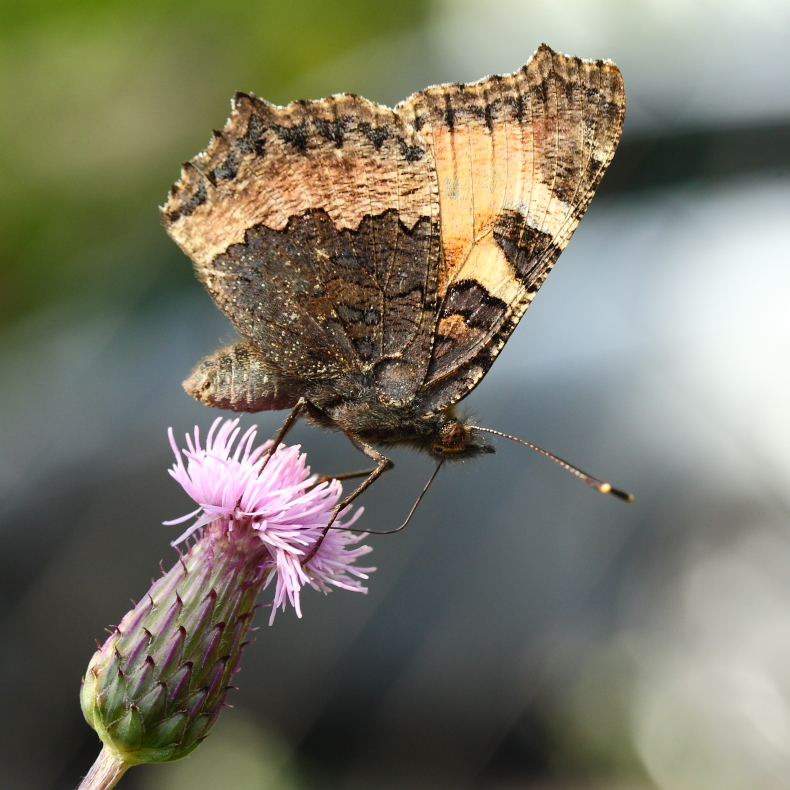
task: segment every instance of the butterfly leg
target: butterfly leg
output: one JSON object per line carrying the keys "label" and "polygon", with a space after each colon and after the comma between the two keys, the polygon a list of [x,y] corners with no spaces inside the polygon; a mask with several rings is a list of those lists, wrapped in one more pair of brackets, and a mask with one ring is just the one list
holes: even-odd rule
{"label": "butterfly leg", "polygon": [[[393,466],[392,461],[355,435],[345,433],[354,446],[363,453],[377,462],[377,466],[369,472],[365,480],[346,498],[333,508],[333,514],[316,543],[300,564],[304,565],[315,555],[329,530],[341,511],[350,504],[386,471]],[[361,473],[352,473],[352,476],[361,476]]]}
{"label": "butterfly leg", "polygon": [[334,479],[337,480],[345,480],[368,476],[374,472],[375,468],[373,469],[360,470],[354,472],[342,473],[334,475],[324,475],[320,478],[322,482]]}
{"label": "butterfly leg", "polygon": [[315,483],[306,490],[311,490],[320,484],[332,480],[345,480],[368,476],[376,469],[368,469],[364,470],[360,470],[355,472],[342,473],[334,475],[321,475]]}
{"label": "butterfly leg", "polygon": [[304,409],[307,403],[306,399],[302,397],[296,403],[276,435],[271,446],[266,451],[267,457],[258,475],[262,473],[271,458]]}

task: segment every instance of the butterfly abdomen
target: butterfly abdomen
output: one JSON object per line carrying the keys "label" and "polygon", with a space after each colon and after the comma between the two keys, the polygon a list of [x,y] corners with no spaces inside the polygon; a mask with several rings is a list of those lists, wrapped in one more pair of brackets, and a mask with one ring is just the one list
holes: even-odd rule
{"label": "butterfly abdomen", "polygon": [[281,383],[258,351],[248,344],[240,343],[220,350],[202,360],[183,384],[185,391],[206,405],[236,411],[255,412],[266,410],[292,408],[300,396]]}

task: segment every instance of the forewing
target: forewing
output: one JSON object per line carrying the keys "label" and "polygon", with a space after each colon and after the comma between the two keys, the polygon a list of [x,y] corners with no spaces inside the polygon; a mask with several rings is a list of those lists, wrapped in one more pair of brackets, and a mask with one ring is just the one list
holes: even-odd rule
{"label": "forewing", "polygon": [[408,383],[414,390],[424,378],[429,360],[435,314],[435,288],[440,251],[437,186],[432,155],[412,128],[391,110],[352,95],[340,95],[313,102],[295,102],[282,109],[250,95],[238,94],[230,120],[205,151],[186,164],[163,212],[166,229],[195,263],[198,276],[237,330],[258,348],[279,375],[294,380],[319,379],[380,366],[383,376],[403,359],[409,358]]}
{"label": "forewing", "polygon": [[621,73],[612,62],[583,60],[560,55],[543,45],[520,71],[510,75],[491,77],[472,84],[435,86],[415,95],[395,109],[431,144],[436,164],[441,212],[443,259],[439,270],[436,336],[425,385],[427,407],[440,409],[466,395],[481,379],[512,332],[575,229],[613,155],[621,133],[625,104]]}

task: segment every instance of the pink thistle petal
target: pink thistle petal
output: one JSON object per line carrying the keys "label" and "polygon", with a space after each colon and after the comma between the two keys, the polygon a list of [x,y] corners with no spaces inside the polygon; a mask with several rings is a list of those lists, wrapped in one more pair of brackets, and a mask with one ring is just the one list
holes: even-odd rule
{"label": "pink thistle petal", "polygon": [[371,551],[370,546],[354,546],[363,538],[344,529],[354,523],[363,511],[360,507],[345,523],[341,519],[351,514],[352,507],[345,507],[312,558],[303,567],[302,559],[309,554],[322,534],[342,496],[342,486],[336,479],[318,484],[298,446],[279,446],[271,459],[266,452],[271,445],[270,440],[254,448],[257,430],[253,425],[240,436],[239,419],[227,420],[218,417],[213,423],[202,446],[198,427],[186,437],[186,450],[179,451],[171,428],[167,434],[176,459],[169,473],[200,506],[190,514],[164,523],[172,526],[196,517],[195,521],[172,545],[179,544],[205,526],[204,540],[218,534],[245,534],[251,529],[268,551],[261,567],[265,576],[264,589],[274,582],[271,623],[277,610],[290,604],[301,618],[300,591],[306,585],[326,593],[335,587],[357,592],[368,592],[361,583],[374,569],[353,566],[357,559]]}

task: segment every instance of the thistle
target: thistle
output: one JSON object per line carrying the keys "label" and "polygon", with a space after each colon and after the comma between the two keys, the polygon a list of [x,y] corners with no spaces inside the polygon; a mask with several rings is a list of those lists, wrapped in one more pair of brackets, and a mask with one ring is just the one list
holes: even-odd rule
{"label": "thistle", "polygon": [[241,657],[261,589],[275,583],[270,624],[278,608],[285,609],[289,602],[301,617],[300,590],[305,584],[328,593],[332,586],[364,592],[361,582],[373,568],[357,568],[353,563],[371,548],[356,545],[361,538],[345,531],[362,512],[330,531],[305,565],[343,491],[339,481],[319,481],[311,472],[298,447],[279,447],[271,456],[268,442],[253,449],[256,430],[251,427],[238,442],[238,420],[216,420],[202,448],[197,427],[193,437],[187,436],[186,463],[169,432],[176,461],[170,473],[200,506],[193,512],[166,525],[197,519],[175,542],[186,544],[177,564],[156,581],[143,599],[124,618],[92,658],[82,685],[81,700],[84,716],[100,737],[105,747],[81,786],[82,790],[110,789],[132,764],[173,761],[189,755],[207,735],[220,713]]}

